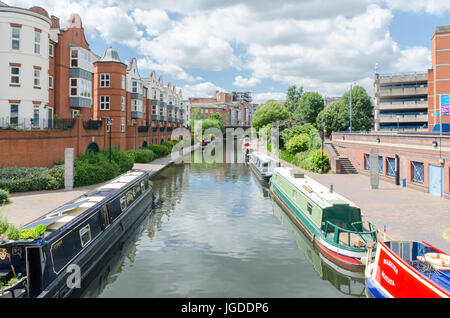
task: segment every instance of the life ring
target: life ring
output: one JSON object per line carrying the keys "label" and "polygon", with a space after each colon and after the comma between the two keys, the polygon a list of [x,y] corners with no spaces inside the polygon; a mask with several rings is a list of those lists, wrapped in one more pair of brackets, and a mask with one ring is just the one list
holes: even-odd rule
{"label": "life ring", "polygon": [[450,270],[450,255],[443,254],[439,253],[428,253],[424,255],[423,259],[437,269],[444,270]]}

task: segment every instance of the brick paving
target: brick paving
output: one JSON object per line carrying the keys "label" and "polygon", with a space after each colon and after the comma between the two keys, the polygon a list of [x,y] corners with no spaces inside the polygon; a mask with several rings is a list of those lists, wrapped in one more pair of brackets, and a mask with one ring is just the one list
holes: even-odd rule
{"label": "brick paving", "polygon": [[[379,179],[379,189],[374,190],[370,189],[370,177],[362,174],[327,174],[323,175],[305,171],[305,174],[328,187],[333,184],[334,191],[342,195],[355,203],[360,207],[365,219],[372,222],[382,232],[386,224],[386,232],[392,239],[425,241],[446,252],[450,252],[450,237],[444,233],[450,230],[450,200],[431,195],[421,191],[405,187],[397,186],[395,184]],[[282,162],[282,166],[293,166],[285,162]]]}
{"label": "brick paving", "polygon": [[[24,225],[45,214],[62,205],[67,202],[72,200],[97,187],[101,186],[103,184],[97,184],[89,186],[76,188],[72,190],[68,190],[38,191],[18,193],[13,193],[11,196],[11,203],[7,204],[0,208],[0,212],[6,214],[9,222],[17,226]],[[173,157],[169,155],[165,157],[156,159],[150,163],[142,164],[136,163],[133,168],[150,171],[152,175],[157,173],[171,164],[180,156],[177,155]]]}

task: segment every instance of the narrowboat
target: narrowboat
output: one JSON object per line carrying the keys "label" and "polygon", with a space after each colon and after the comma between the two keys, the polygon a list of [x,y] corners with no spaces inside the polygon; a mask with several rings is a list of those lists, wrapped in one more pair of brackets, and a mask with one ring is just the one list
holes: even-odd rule
{"label": "narrowboat", "polygon": [[354,271],[364,271],[369,243],[377,241],[377,234],[375,226],[371,223],[363,221],[360,208],[344,197],[333,191],[332,187],[328,188],[305,175],[299,169],[275,168],[270,181],[270,191],[276,201],[286,212],[291,219],[318,248],[321,254],[331,261],[343,268]]}
{"label": "narrowboat", "polygon": [[407,241],[378,241],[377,246],[375,260],[370,262],[371,257],[368,254],[367,264],[365,272],[366,286],[366,294],[368,297],[381,298],[448,298],[450,295],[450,255],[425,242]]}
{"label": "narrowboat", "polygon": [[121,237],[132,227],[142,214],[150,211],[153,198],[152,189],[149,172],[140,170],[131,170],[50,212],[38,219],[26,225],[21,229],[32,229],[40,226],[45,228],[45,232],[37,239],[9,241],[0,244],[0,279],[6,281],[13,278],[18,280],[15,284],[1,291],[1,297],[68,297],[75,289],[80,287],[83,280],[108,252]]}
{"label": "narrowboat", "polygon": [[260,152],[253,152],[250,154],[249,163],[250,167],[255,174],[256,174],[258,178],[264,181],[268,182],[272,175],[274,168],[280,166],[280,162],[277,160]]}

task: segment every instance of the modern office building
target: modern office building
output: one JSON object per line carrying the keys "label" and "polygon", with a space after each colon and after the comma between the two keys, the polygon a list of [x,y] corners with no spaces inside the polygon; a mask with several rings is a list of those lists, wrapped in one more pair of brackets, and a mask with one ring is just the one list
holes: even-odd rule
{"label": "modern office building", "polygon": [[420,73],[406,73],[385,75],[375,74],[374,89],[375,131],[428,131],[428,77],[425,71]]}

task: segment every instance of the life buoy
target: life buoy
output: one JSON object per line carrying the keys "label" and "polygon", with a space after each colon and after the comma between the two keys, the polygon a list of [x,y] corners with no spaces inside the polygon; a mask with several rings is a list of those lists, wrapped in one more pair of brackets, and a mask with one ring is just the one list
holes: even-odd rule
{"label": "life buoy", "polygon": [[424,255],[424,257],[419,258],[420,260],[425,261],[432,265],[435,269],[444,270],[450,270],[450,255],[443,254],[439,253],[428,253]]}

